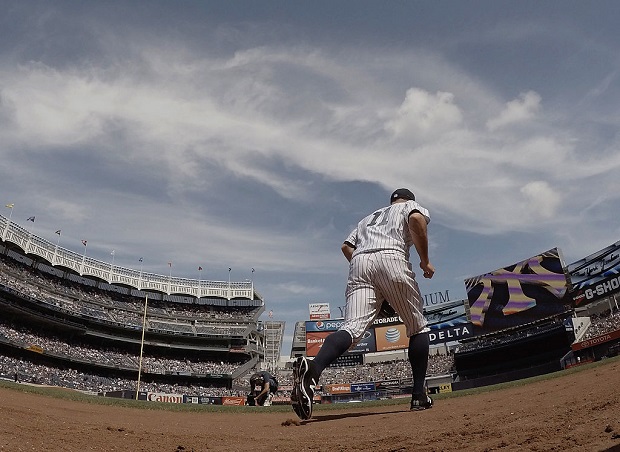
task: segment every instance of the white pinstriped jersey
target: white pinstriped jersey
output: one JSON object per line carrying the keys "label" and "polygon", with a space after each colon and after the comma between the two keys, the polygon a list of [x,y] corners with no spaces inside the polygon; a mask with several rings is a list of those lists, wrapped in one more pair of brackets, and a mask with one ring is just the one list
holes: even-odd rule
{"label": "white pinstriped jersey", "polygon": [[426,331],[427,322],[423,314],[423,302],[409,258],[409,249],[414,244],[409,231],[408,222],[410,214],[415,211],[419,212],[430,222],[429,212],[415,201],[408,201],[395,203],[376,211],[361,220],[344,242],[355,247],[350,264],[346,292],[345,319],[340,329],[348,332],[353,339],[353,343],[357,343],[379,313],[382,304],[387,301],[399,315],[405,324],[407,337]]}
{"label": "white pinstriped jersey", "polygon": [[409,260],[409,250],[413,243],[408,226],[408,219],[410,214],[415,211],[420,212],[425,218],[428,225],[430,221],[430,215],[427,209],[421,206],[415,201],[407,201],[403,203],[395,203],[375,211],[360,221],[357,226],[349,235],[345,241],[355,248],[353,256],[362,253],[369,253],[390,250],[401,252],[405,254],[405,259]]}

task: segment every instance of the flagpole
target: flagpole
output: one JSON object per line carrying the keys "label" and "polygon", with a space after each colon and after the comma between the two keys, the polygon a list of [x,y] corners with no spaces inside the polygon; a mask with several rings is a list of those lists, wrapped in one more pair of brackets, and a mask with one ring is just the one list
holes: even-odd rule
{"label": "flagpole", "polygon": [[112,256],[112,261],[110,271],[110,281],[112,281],[114,270],[115,251],[116,250],[112,250],[111,254]]}
{"label": "flagpole", "polygon": [[[32,235],[33,235],[32,231],[28,230],[28,235],[27,242],[25,248],[27,254],[30,250],[29,251],[30,244],[32,241]],[[29,221],[35,222],[34,221],[34,217],[30,217],[26,220]]]}
{"label": "flagpole", "polygon": [[253,279],[255,270],[253,267],[251,270],[251,299],[254,299],[254,291],[253,286],[254,288]]}
{"label": "flagpole", "polygon": [[148,299],[148,294],[145,294],[145,301],[143,317],[142,332],[139,362],[138,377],[135,398],[135,400],[138,400],[138,395],[140,386],[143,355],[143,349],[145,332],[146,320],[147,309]]}
{"label": "flagpole", "polygon": [[3,241],[5,241],[8,230],[10,226],[13,210],[14,204],[12,203],[8,204],[6,204],[5,207],[10,209],[10,213],[9,215],[7,224],[3,232]]}
{"label": "flagpole", "polygon": [[138,289],[141,290],[142,290],[142,282],[143,264],[143,257],[139,258],[140,265],[140,269],[138,285]]}
{"label": "flagpole", "polygon": [[59,236],[58,237],[56,244],[53,258],[52,263],[52,265],[56,265],[57,261],[57,256],[59,245],[61,234],[61,230],[57,230],[55,233]]}
{"label": "flagpole", "polygon": [[198,299],[201,298],[201,278],[202,266],[199,266],[198,269],[198,286],[197,295]]}
{"label": "flagpole", "polygon": [[84,270],[85,259],[87,248],[87,240],[82,240],[82,242],[84,246],[84,251],[83,255],[81,268],[80,272],[80,276],[83,274]]}
{"label": "flagpole", "polygon": [[232,299],[231,298],[231,267],[229,267],[228,280],[228,300]]}
{"label": "flagpole", "polygon": [[168,262],[169,268],[169,280],[168,291],[168,295],[172,294],[171,293],[171,274],[172,262]]}

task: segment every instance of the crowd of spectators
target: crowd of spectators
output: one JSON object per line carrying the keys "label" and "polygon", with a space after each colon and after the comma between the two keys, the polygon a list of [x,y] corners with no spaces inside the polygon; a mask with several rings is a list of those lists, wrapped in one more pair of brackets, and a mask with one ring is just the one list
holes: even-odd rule
{"label": "crowd of spectators", "polygon": [[[526,337],[542,333],[556,327],[563,319],[557,319],[555,321],[518,330],[504,331],[488,335],[480,336],[470,341],[461,343],[458,347],[457,352],[461,352],[501,345],[516,341]],[[590,324],[584,334],[580,339],[582,341],[611,332],[620,330],[620,309],[614,309],[612,310],[607,310],[603,313],[590,315]]]}
{"label": "crowd of spectators", "polygon": [[[21,296],[29,298],[45,304],[51,309],[62,311],[74,316],[122,326],[131,329],[141,329],[143,324],[144,299],[115,292],[107,292],[33,269],[0,254],[0,283],[16,292]],[[254,322],[254,318],[259,308],[219,308],[211,305],[194,303],[190,304],[159,300],[151,300],[147,307],[146,328],[170,334],[201,335],[243,335]]]}
{"label": "crowd of spectators", "polygon": [[[22,326],[18,327],[0,319],[0,338],[4,337],[6,341],[21,347],[34,347],[46,354],[69,359],[76,362],[85,362],[103,366],[135,370],[139,370],[140,356],[121,349],[100,346],[98,347],[75,340],[68,341],[56,335],[44,335],[39,332]],[[142,354],[142,372],[163,374],[170,373],[177,373],[201,375],[210,374],[231,374],[239,365],[222,362],[203,361],[187,358],[175,359]]]}
{"label": "crowd of spectators", "polygon": [[[61,387],[78,390],[90,393],[97,393],[126,390],[135,391],[139,388],[137,378],[134,380],[105,376],[82,372],[71,368],[59,368],[30,362],[26,360],[13,357],[0,355],[0,377],[24,383]],[[236,396],[244,394],[244,390],[236,390],[219,387],[205,386],[187,386],[176,384],[157,383],[141,380],[139,387],[140,391],[156,392],[160,393],[214,396]]]}
{"label": "crowd of spectators", "polygon": [[[74,369],[53,367],[13,357],[0,355],[0,377],[22,382],[44,385],[57,386],[94,393],[124,390],[135,391],[137,387],[137,378],[133,380],[86,373]],[[411,368],[407,360],[384,363],[376,363],[346,368],[327,368],[321,378],[321,385],[366,382],[397,379],[406,380],[411,379]],[[157,383],[142,380],[139,390],[162,393],[213,396],[243,396],[247,393],[249,386],[248,378],[239,378],[234,381],[231,389],[209,386]],[[285,396],[289,395],[292,382],[291,372],[275,372],[281,388],[280,395]],[[445,368],[439,374],[449,373],[450,355],[431,355],[430,359],[435,365]]]}
{"label": "crowd of spectators", "polygon": [[[321,375],[320,381],[321,385],[372,382],[397,379],[400,380],[408,380],[412,379],[411,366],[407,359],[393,361],[370,363],[344,367],[329,367],[325,369]],[[449,375],[453,372],[454,364],[454,358],[452,354],[433,354],[429,356],[427,376]],[[288,386],[292,385],[292,373],[287,374],[281,373],[279,382],[281,385]]]}
{"label": "crowd of spectators", "polygon": [[612,310],[608,310],[600,314],[596,314],[589,317],[591,322],[589,327],[581,340],[586,340],[611,332],[620,330],[620,309],[616,309]]}
{"label": "crowd of spectators", "polygon": [[462,352],[485,348],[489,348],[521,340],[527,337],[534,336],[554,329],[564,321],[561,319],[557,319],[538,325],[525,327],[520,329],[514,329],[501,331],[476,337],[469,341],[460,343],[456,352]]}

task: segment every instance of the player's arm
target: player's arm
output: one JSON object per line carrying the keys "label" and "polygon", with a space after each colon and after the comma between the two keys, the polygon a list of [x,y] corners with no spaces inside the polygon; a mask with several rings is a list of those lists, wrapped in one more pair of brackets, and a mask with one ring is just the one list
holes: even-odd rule
{"label": "player's arm", "polygon": [[263,394],[267,394],[269,392],[270,386],[269,382],[267,381],[266,380],[261,391],[256,397],[256,399],[259,399]]}
{"label": "player's arm", "polygon": [[346,241],[341,245],[341,250],[347,260],[350,262],[352,258],[353,253],[355,249],[355,247],[350,243]]}
{"label": "player's arm", "polygon": [[356,250],[357,236],[358,231],[356,226],[349,234],[341,246],[341,250],[348,262],[350,262],[352,258],[353,252]]}
{"label": "player's arm", "polygon": [[427,223],[427,218],[418,211],[413,211],[409,216],[408,221],[408,225],[414,246],[420,258],[420,268],[423,270],[425,278],[432,278],[435,271],[434,267],[430,262],[428,255],[428,246]]}

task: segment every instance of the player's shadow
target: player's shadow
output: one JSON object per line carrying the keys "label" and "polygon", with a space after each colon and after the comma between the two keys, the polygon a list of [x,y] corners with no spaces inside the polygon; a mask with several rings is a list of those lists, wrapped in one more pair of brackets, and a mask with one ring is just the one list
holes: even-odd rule
{"label": "player's shadow", "polygon": [[388,414],[403,413],[409,410],[399,410],[388,411],[374,412],[353,412],[333,414],[316,415],[311,419],[303,422],[303,424],[309,423],[331,421],[342,419],[351,418],[370,416],[384,415]]}

